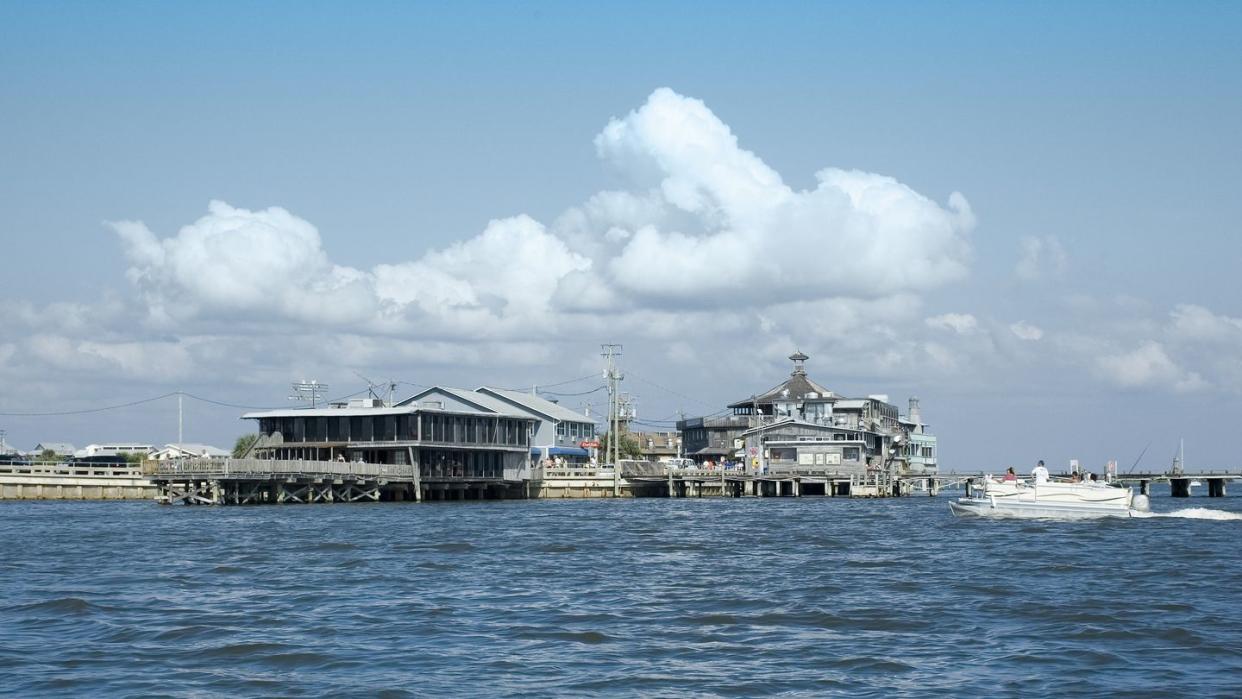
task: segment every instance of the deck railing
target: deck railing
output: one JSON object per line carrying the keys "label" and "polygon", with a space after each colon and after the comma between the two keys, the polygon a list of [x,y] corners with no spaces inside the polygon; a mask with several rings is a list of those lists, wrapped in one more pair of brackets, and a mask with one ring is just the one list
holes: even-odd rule
{"label": "deck railing", "polygon": [[184,475],[225,477],[230,476],[264,476],[291,475],[414,478],[415,466],[407,464],[380,464],[359,462],[290,460],[238,459],[221,460],[186,460],[160,463],[156,469],[156,477],[163,477]]}

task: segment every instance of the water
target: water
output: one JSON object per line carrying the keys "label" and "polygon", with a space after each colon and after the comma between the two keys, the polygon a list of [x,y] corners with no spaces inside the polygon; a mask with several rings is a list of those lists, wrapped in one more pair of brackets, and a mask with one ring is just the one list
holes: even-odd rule
{"label": "water", "polygon": [[[1241,521],[1182,517],[1066,522],[953,519],[943,497],[874,501],[812,498],[553,501],[188,508],[139,503],[2,503],[0,512],[0,694],[19,696],[662,696],[1095,696],[1242,695]],[[1156,497],[1156,511],[1202,507],[1242,512],[1242,498],[1177,500]]]}

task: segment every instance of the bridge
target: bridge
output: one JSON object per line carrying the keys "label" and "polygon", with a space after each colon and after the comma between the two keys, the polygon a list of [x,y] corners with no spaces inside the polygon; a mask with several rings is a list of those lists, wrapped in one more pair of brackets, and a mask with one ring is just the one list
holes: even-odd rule
{"label": "bridge", "polygon": [[1182,498],[1190,496],[1192,481],[1198,481],[1207,485],[1209,497],[1224,497],[1226,493],[1226,483],[1230,480],[1242,479],[1242,473],[1221,470],[1190,473],[1175,471],[1160,473],[1135,473],[1119,474],[1112,479],[1116,482],[1139,484],[1141,494],[1150,495],[1151,484],[1162,482],[1169,483],[1172,496]]}

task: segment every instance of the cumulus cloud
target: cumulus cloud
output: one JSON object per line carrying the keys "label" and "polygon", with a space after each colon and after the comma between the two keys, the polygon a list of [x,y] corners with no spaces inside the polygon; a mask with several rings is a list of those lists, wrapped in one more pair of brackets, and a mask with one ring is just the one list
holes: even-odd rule
{"label": "cumulus cloud", "polygon": [[1170,357],[1160,342],[1148,341],[1131,351],[1100,356],[1097,360],[1097,367],[1103,377],[1123,388],[1135,388],[1148,387],[1171,388],[1178,391],[1192,391],[1206,387],[1206,383],[1198,373],[1183,369]]}
{"label": "cumulus cloud", "polygon": [[926,318],[924,323],[929,327],[939,329],[948,330],[960,335],[965,335],[975,332],[978,327],[977,319],[971,314],[948,313]]}
{"label": "cumulus cloud", "polygon": [[609,123],[594,141],[601,159],[630,177],[634,190],[601,192],[557,218],[551,230],[526,215],[494,220],[477,236],[410,261],[363,270],[332,264],[323,249],[319,232],[313,224],[278,206],[256,212],[212,201],[206,215],[169,238],[159,238],[139,221],[113,223],[131,265],[127,275],[141,289],[151,321],[169,326],[195,318],[246,314],[320,325],[407,331],[415,327],[453,337],[500,334],[536,323],[555,328],[559,314],[585,311],[668,310],[774,304],[832,298],[877,298],[928,289],[965,277],[970,253],[966,238],[975,221],[966,198],[954,192],[944,208],[892,178],[866,172],[828,168],[818,172],[816,188],[797,192],[755,154],[740,147],[734,133],[700,101],[660,88],[639,109]]}
{"label": "cumulus cloud", "polygon": [[110,224],[121,239],[130,265],[127,275],[143,293],[152,319],[162,323],[177,323],[203,314],[251,312],[280,315],[303,322],[342,323],[368,318],[374,310],[374,293],[368,279],[356,270],[331,264],[322,248],[319,232],[312,224],[279,207],[253,212],[212,200],[207,215],[181,229],[175,237],[160,239],[141,222],[125,221]]}
{"label": "cumulus cloud", "polygon": [[1043,338],[1044,332],[1040,327],[1030,324],[1024,321],[1018,321],[1008,327],[1015,337],[1025,341],[1037,341]]}
{"label": "cumulus cloud", "polygon": [[1059,277],[1064,273],[1068,263],[1068,255],[1059,240],[1055,236],[1036,237],[1026,236],[1020,240],[1020,259],[1015,269],[1015,273],[1020,280],[1032,281],[1050,277]]}
{"label": "cumulus cloud", "polygon": [[[610,234],[617,242],[610,258],[596,261],[617,290],[653,303],[683,302],[720,305],[812,299],[833,296],[877,296],[932,288],[965,277],[970,253],[966,238],[975,221],[967,199],[955,192],[943,208],[893,178],[866,172],[828,168],[816,173],[817,187],[802,192],[792,189],[755,154],[740,147],[734,133],[700,101],[660,88],[640,108],[621,119],[613,119],[595,141],[599,155],[657,198],[653,210],[632,229],[616,219],[597,222],[597,239]],[[748,290],[741,298],[726,293],[739,288]]]}

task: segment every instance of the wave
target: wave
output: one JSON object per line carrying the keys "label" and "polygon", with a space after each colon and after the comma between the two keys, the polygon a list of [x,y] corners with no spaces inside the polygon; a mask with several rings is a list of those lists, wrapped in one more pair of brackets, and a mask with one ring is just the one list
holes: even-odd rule
{"label": "wave", "polygon": [[1198,519],[1205,520],[1230,521],[1242,520],[1242,513],[1199,507],[1186,508],[1168,512],[1156,512],[1138,513],[1134,516],[1143,517],[1152,517]]}

